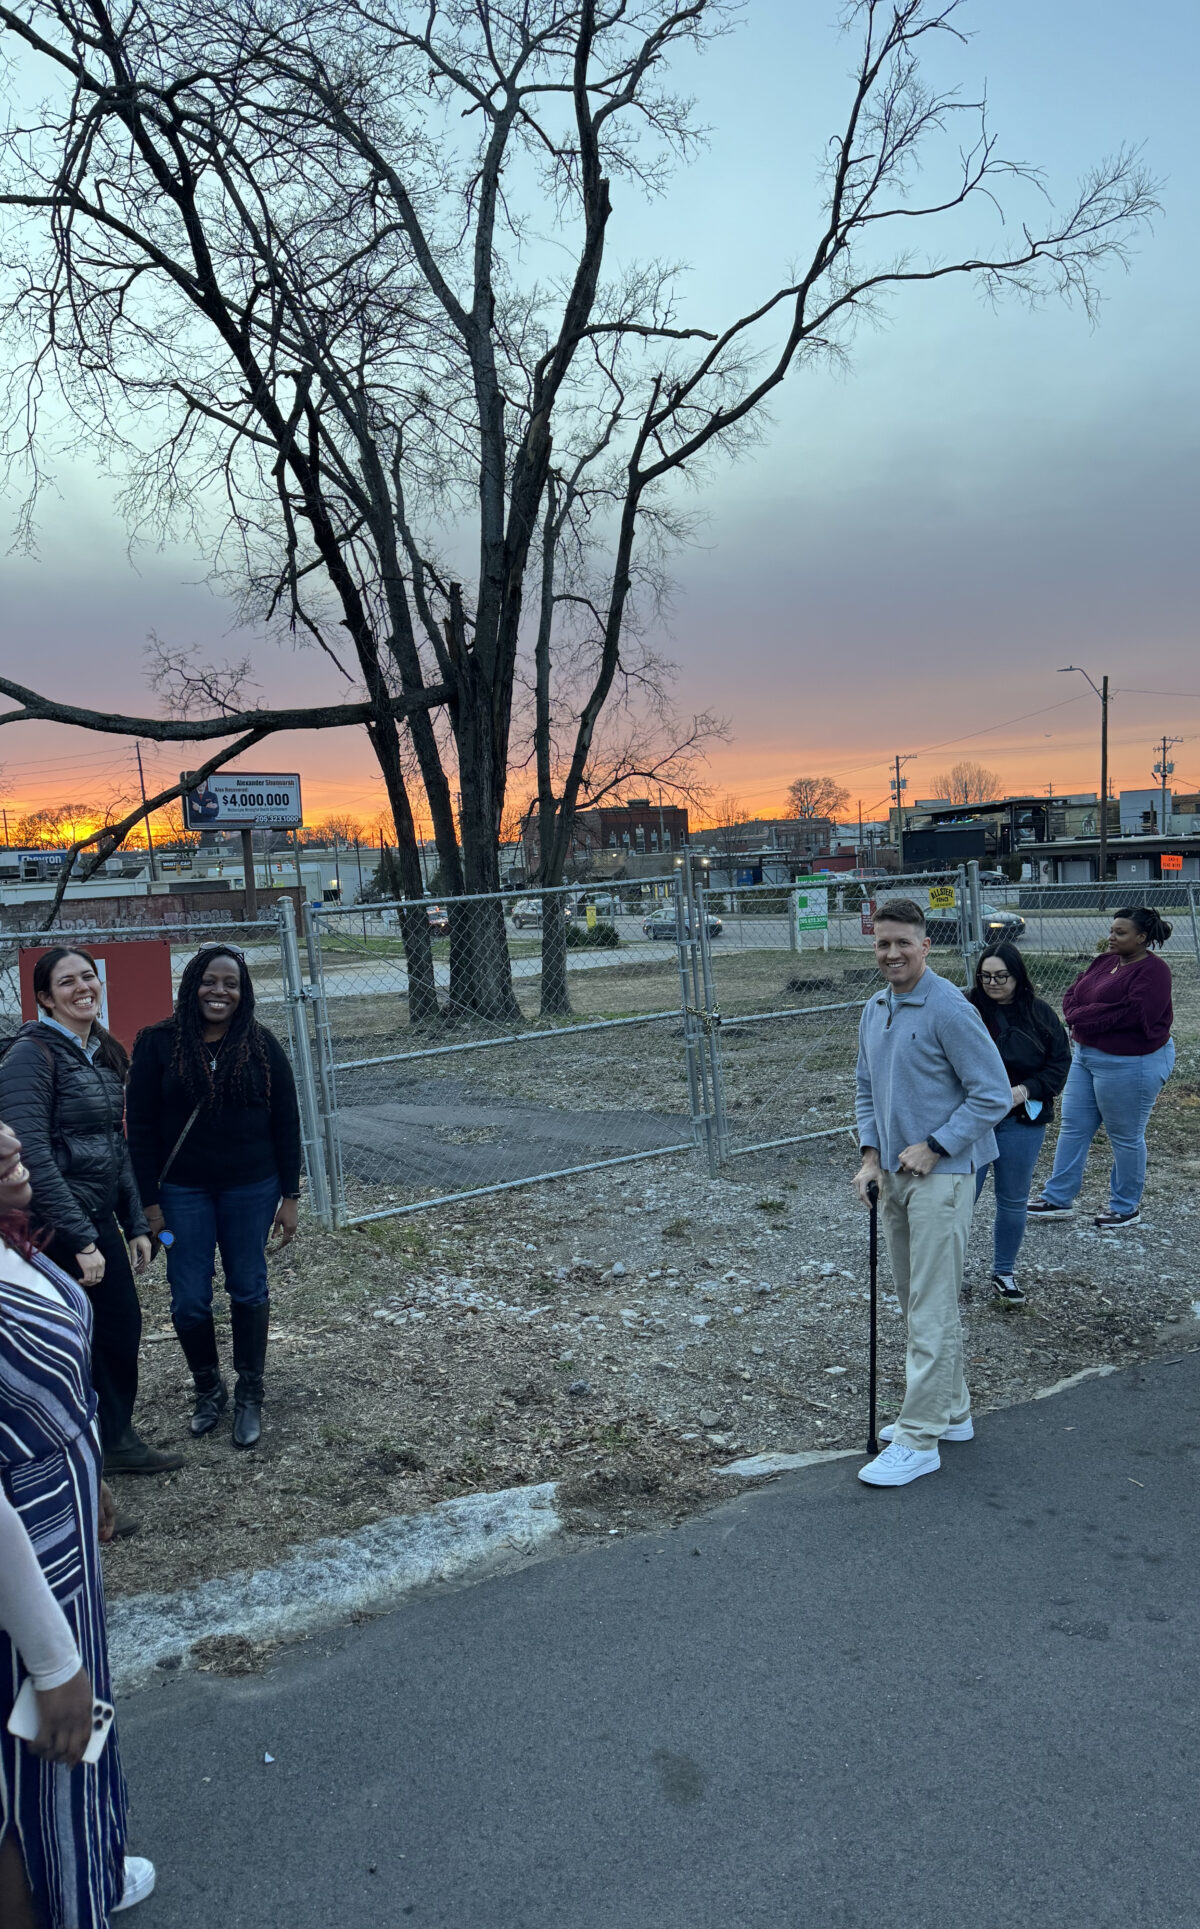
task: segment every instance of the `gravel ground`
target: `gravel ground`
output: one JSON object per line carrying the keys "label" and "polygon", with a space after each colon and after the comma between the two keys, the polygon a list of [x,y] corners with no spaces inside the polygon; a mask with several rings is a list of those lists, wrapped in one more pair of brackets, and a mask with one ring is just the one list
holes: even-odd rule
{"label": "gravel ground", "polygon": [[[146,1331],[139,1423],[157,1445],[186,1443],[185,1469],[164,1479],[119,1482],[121,1507],[141,1517],[140,1533],[105,1550],[106,1581],[112,1594],[158,1590],[272,1561],[293,1546],[465,1492],[558,1478],[577,1530],[610,1533],[650,1519],[679,1519],[717,1493],[716,1468],[747,1451],[857,1446],[866,1438],[866,1218],[851,1195],[852,1141],[840,1138],[738,1161],[716,1181],[689,1158],[652,1161],[329,1234],[309,1224],[276,1266],[264,1442],[254,1454],[233,1453],[226,1424],[201,1443],[187,1439],[188,1378],[169,1325],[160,1264],[146,1292]],[[1142,1226],[1122,1235],[1099,1236],[1087,1216],[1101,1206],[1104,1160],[1097,1149],[1079,1219],[1030,1230],[1021,1267],[1030,1303],[1008,1312],[989,1299],[991,1192],[979,1206],[968,1263],[974,1295],[964,1306],[969,1374],[977,1413],[1018,1401],[1078,1370],[1200,1340],[1192,1196],[1200,1169],[1200,1088],[1193,1065],[1173,1080],[1151,1123],[1151,1171]],[[903,1328],[882,1262],[880,1419],[893,1415],[903,1381]]]}

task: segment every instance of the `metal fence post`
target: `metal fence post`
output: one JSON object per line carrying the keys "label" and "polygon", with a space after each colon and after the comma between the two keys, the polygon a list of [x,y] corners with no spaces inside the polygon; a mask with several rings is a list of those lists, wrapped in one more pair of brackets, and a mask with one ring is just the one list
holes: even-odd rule
{"label": "metal fence post", "polygon": [[713,1123],[717,1164],[724,1165],[728,1153],[728,1133],[724,1100],[724,1084],[719,1037],[721,1018],[712,970],[711,943],[708,927],[707,893],[702,890],[697,893],[698,917],[699,959],[704,1002],[704,1017],[703,1024],[711,1079]]}
{"label": "metal fence post", "polygon": [[963,980],[970,987],[970,951],[974,937],[974,923],[970,914],[970,884],[967,879],[967,866],[960,864],[955,875],[955,890],[959,899],[959,942],[963,948]]}
{"label": "metal fence post", "polygon": [[1196,884],[1188,882],[1188,895],[1190,918],[1193,940],[1193,944],[1198,972],[1200,972],[1200,925],[1197,917]]}
{"label": "metal fence post", "polygon": [[303,910],[309,973],[308,1000],[313,1006],[320,1118],[329,1183],[332,1224],[335,1228],[345,1224],[346,1210],[345,1189],[337,1127],[337,1104],[333,1073],[333,1056],[329,1031],[328,1010],[317,909],[308,903]]}
{"label": "metal fence post", "polygon": [[308,1172],[310,1196],[314,1211],[323,1224],[331,1224],[331,1203],[305,1004],[305,994],[298,947],[294,905],[289,897],[283,897],[278,906],[281,958],[299,1106]]}

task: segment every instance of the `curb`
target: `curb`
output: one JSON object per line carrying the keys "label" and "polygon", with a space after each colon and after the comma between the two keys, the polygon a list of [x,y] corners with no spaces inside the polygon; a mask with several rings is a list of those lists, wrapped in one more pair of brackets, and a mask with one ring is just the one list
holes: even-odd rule
{"label": "curb", "polygon": [[[563,1524],[556,1505],[557,1481],[449,1499],[422,1515],[389,1517],[348,1536],[299,1547],[288,1559],[272,1567],[234,1573],[170,1593],[119,1597],[107,1606],[108,1644],[114,1690],[124,1694],[144,1685],[160,1668],[184,1666],[191,1648],[201,1640],[224,1635],[266,1642],[343,1623],[356,1613],[380,1613],[396,1606],[408,1595],[432,1583],[481,1579],[518,1557],[527,1558],[562,1533]],[[862,1448],[794,1452],[765,1451],[716,1468],[719,1477],[752,1480],[865,1454]],[[1033,1393],[1030,1400],[1042,1400],[1122,1369],[1107,1364],[1084,1370]]]}
{"label": "curb", "polygon": [[114,1688],[123,1693],[144,1684],[157,1668],[181,1665],[196,1642],[219,1635],[268,1641],[337,1624],[355,1613],[377,1613],[396,1606],[406,1595],[431,1583],[479,1578],[517,1556],[528,1557],[560,1532],[562,1524],[554,1502],[556,1482],[446,1500],[424,1515],[394,1517],[370,1524],[352,1535],[299,1547],[287,1560],[266,1569],[238,1572],[166,1594],[125,1596],[110,1602],[107,1613],[109,1654]]}

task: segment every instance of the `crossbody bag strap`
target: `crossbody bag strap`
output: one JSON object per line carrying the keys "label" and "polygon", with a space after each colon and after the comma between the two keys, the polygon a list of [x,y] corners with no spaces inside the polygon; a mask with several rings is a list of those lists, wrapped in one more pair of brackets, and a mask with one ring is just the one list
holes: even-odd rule
{"label": "crossbody bag strap", "polygon": [[160,1188],[184,1143],[202,1108],[200,1103],[196,1104],[172,1148],[158,1176],[158,1184]]}

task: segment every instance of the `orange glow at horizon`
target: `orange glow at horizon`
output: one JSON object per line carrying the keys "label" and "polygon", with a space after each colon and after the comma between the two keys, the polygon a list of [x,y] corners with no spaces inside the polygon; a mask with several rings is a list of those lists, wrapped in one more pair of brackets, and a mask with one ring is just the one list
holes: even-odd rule
{"label": "orange glow at horizon", "polygon": [[[791,751],[777,742],[755,746],[739,742],[714,745],[701,778],[708,798],[691,809],[696,827],[720,821],[731,805],[755,818],[785,816],[787,786],[797,775],[831,776],[849,791],[849,801],[840,821],[852,823],[861,805],[864,818],[885,818],[890,801],[891,764],[887,753],[858,743]],[[1004,793],[1035,795],[1098,791],[1098,746],[1064,739],[1050,745],[1014,744],[989,750],[969,742],[915,758],[906,768],[908,805],[935,794],[934,777],[964,756],[996,772]],[[287,757],[274,757],[273,765],[301,769],[306,823],[312,825],[333,814],[351,815],[370,827],[387,807],[381,778],[364,756],[329,755],[336,746],[322,743],[320,759],[304,754],[314,748],[289,738]],[[20,766],[15,758],[10,784],[2,798],[12,843],[21,817],[87,794],[86,764],[64,778],[18,786]],[[1150,748],[1145,729],[1129,724],[1110,745],[1110,780],[1114,790],[1152,787]],[[414,785],[412,796],[420,835],[432,836],[427,803]],[[100,828],[112,812],[95,811],[74,821],[75,836]],[[1173,781],[1175,790],[1191,791],[1200,783],[1200,759],[1193,774],[1180,766]],[[168,840],[173,832],[163,812],[152,816],[153,833]],[[527,790],[521,773],[514,775],[512,796],[523,800]],[[632,782],[628,794],[657,793],[656,785]],[[125,840],[132,845],[145,842],[139,830]],[[133,799],[122,802],[118,815],[132,808]]]}

